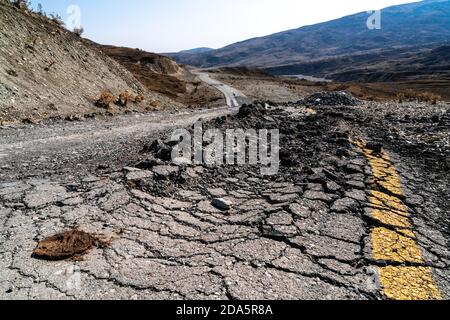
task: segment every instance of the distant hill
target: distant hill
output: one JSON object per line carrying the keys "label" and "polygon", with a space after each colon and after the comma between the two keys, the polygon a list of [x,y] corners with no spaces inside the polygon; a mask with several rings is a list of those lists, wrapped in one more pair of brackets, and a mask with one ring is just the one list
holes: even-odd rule
{"label": "distant hill", "polygon": [[319,77],[326,77],[338,81],[386,82],[399,81],[405,81],[421,79],[448,79],[450,82],[450,44],[438,46],[406,48],[400,49],[388,49],[377,52],[356,54],[323,59],[310,62],[281,66],[270,67],[265,69],[266,72],[276,75],[297,74],[307,75],[312,74]]}
{"label": "distant hill", "polygon": [[201,48],[197,48],[186,50],[181,51],[177,53],[174,54],[186,54],[203,53],[208,52],[214,50],[214,49],[206,47],[199,47]]}
{"label": "distant hill", "polygon": [[274,74],[297,74],[302,73],[314,75],[330,72],[334,74],[338,69],[355,62],[362,65],[383,60],[396,59],[399,55],[418,52],[426,54],[430,50],[442,45],[450,44],[450,0],[428,0],[419,2],[390,7],[382,10],[381,30],[368,30],[367,23],[370,14],[363,12],[331,21],[236,43],[220,49],[201,53],[185,55],[172,55],[178,62],[203,67],[242,66],[264,68]]}
{"label": "distant hill", "polygon": [[346,70],[341,68],[322,73],[323,75],[328,74],[328,76],[336,80],[344,81],[359,80],[366,82],[379,82],[400,81],[424,79],[446,79],[450,81],[450,44],[431,49],[409,52],[402,54],[392,55],[393,58],[376,59],[369,64],[354,63],[351,67]]}
{"label": "distant hill", "polygon": [[173,58],[178,58],[185,57],[187,58],[192,55],[204,53],[209,52],[214,50],[214,49],[206,47],[202,47],[198,48],[195,48],[181,51],[174,53],[163,53],[163,55]]}

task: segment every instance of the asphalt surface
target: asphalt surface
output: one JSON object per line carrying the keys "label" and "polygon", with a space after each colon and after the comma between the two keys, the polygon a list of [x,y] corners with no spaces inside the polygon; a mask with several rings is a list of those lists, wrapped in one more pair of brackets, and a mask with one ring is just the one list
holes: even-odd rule
{"label": "asphalt surface", "polygon": [[[413,159],[405,157],[392,150],[375,151],[366,147],[368,124],[358,122],[365,107],[319,108],[313,109],[301,107],[256,112],[243,117],[232,116],[236,109],[226,108],[171,114],[128,115],[101,121],[69,122],[1,129],[0,152],[3,156],[0,189],[0,299],[361,299],[448,299],[450,295],[450,252],[448,244],[448,222],[442,192],[446,182],[426,175]],[[259,166],[178,166],[159,160],[152,163],[153,154],[140,152],[145,144],[177,127],[189,127],[199,118],[220,118],[204,124],[209,128],[279,128],[282,135],[280,173],[271,177],[261,176]],[[85,255],[74,260],[50,261],[35,259],[31,255],[38,242],[47,237],[74,228],[110,239],[110,245],[94,248]],[[221,211],[212,205],[213,198],[223,198],[233,204],[229,211]]]}

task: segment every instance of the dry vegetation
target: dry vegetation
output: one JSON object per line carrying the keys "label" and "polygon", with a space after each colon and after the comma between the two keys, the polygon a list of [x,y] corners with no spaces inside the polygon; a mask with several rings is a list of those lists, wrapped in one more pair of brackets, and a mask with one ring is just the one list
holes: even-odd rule
{"label": "dry vegetation", "polygon": [[[141,103],[145,100],[145,97],[141,94],[136,95],[126,90],[120,93],[117,98],[111,91],[103,91],[100,95],[99,99],[95,103],[96,106],[102,108],[107,109],[111,108],[113,104],[123,107],[127,106],[129,102],[136,103],[136,104]],[[157,105],[154,103],[150,106],[154,107]]]}
{"label": "dry vegetation", "polygon": [[410,102],[412,101],[427,102],[434,104],[442,100],[450,100],[450,91],[446,94],[444,90],[440,90],[440,86],[431,84],[432,85],[426,85],[421,82],[415,83],[328,83],[324,85],[324,89],[328,91],[346,91],[361,99],[372,101],[387,101]]}
{"label": "dry vegetation", "polygon": [[[61,27],[63,27],[65,24],[62,18],[59,14],[53,13],[47,14],[43,9],[42,5],[39,3],[36,10],[33,10],[31,1],[27,0],[1,0],[1,2],[7,3],[11,3],[14,7],[27,13],[31,15],[39,16]],[[85,30],[81,27],[74,29],[74,33],[80,36]]]}
{"label": "dry vegetation", "polygon": [[424,93],[413,91],[415,90],[409,90],[405,92],[397,94],[398,102],[402,103],[403,102],[415,101],[422,102],[426,102],[434,104],[436,104],[440,99],[441,101],[441,97],[435,94],[427,92],[422,92]]}
{"label": "dry vegetation", "polygon": [[116,100],[113,94],[109,91],[103,91],[100,96],[100,97],[96,102],[96,106],[102,108],[108,109]]}
{"label": "dry vegetation", "polygon": [[143,95],[139,94],[140,95],[136,95],[134,101],[136,103],[140,103],[144,101],[145,99],[145,97]]}
{"label": "dry vegetation", "polygon": [[119,106],[126,107],[129,101],[134,101],[135,97],[133,94],[127,91],[123,91],[125,92],[120,93],[118,98],[117,103]]}

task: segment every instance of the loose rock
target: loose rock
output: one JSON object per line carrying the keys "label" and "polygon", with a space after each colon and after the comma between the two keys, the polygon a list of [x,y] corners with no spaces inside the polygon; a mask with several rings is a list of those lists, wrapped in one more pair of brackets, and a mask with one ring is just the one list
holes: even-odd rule
{"label": "loose rock", "polygon": [[216,208],[223,211],[228,211],[230,210],[232,206],[232,202],[230,201],[228,201],[222,198],[214,198],[211,204]]}

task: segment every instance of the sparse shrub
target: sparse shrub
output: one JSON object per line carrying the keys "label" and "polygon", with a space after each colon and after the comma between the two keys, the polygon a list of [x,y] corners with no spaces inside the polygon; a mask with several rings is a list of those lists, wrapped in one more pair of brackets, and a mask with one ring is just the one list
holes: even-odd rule
{"label": "sparse shrub", "polygon": [[119,98],[117,102],[117,104],[123,107],[127,106],[128,102],[133,101],[135,100],[135,96],[129,92],[127,91],[123,91],[125,92],[120,93]]}
{"label": "sparse shrub", "polygon": [[45,15],[42,4],[40,3],[38,3],[36,12],[41,15]]}
{"label": "sparse shrub", "polygon": [[149,106],[154,108],[158,107],[159,103],[158,105],[158,102],[153,100],[154,101],[150,101],[149,104]]}
{"label": "sparse shrub", "polygon": [[134,100],[135,103],[140,103],[144,101],[145,99],[145,97],[141,94],[140,94],[136,96]]}
{"label": "sparse shrub", "polygon": [[406,99],[406,97],[404,93],[397,93],[397,99],[399,103],[403,103]]}
{"label": "sparse shrub", "polygon": [[84,32],[84,28],[80,26],[81,27],[78,27],[74,28],[73,32],[78,36],[81,37]]}
{"label": "sparse shrub", "polygon": [[13,0],[12,2],[15,7],[22,10],[30,10],[31,2],[27,0]]}
{"label": "sparse shrub", "polygon": [[418,97],[419,101],[424,102],[428,102],[434,105],[437,104],[438,101],[441,100],[441,97],[435,94],[430,93],[426,92],[424,93],[420,93]]}
{"label": "sparse shrub", "polygon": [[108,108],[112,105],[111,104],[115,102],[115,98],[113,94],[109,91],[103,91],[100,96],[100,97],[96,102],[96,106],[98,107],[107,109]]}
{"label": "sparse shrub", "polygon": [[397,95],[397,99],[399,103],[406,102],[416,101],[419,102],[425,102],[433,104],[437,104],[438,101],[441,100],[441,97],[435,94],[427,92],[417,92],[411,89],[405,92],[399,93]]}
{"label": "sparse shrub", "polygon": [[147,111],[152,111],[157,110],[159,105],[157,101],[152,100],[147,103],[147,107],[144,109]]}
{"label": "sparse shrub", "polygon": [[50,20],[57,24],[58,26],[62,27],[64,26],[64,22],[61,16],[57,14],[53,13],[51,14],[50,15]]}

